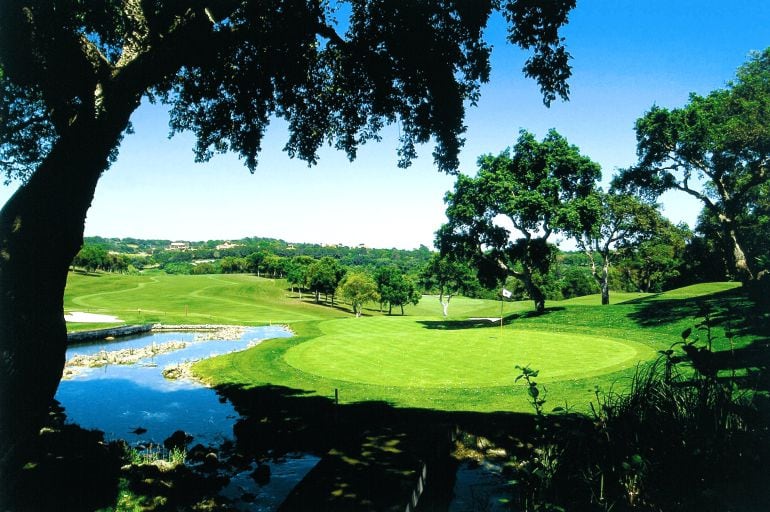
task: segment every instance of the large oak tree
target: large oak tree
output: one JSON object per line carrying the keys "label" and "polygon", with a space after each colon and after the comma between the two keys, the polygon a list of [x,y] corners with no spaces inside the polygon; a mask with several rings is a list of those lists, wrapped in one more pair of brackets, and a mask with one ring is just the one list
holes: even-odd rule
{"label": "large oak tree", "polygon": [[692,94],[687,105],[672,110],[655,106],[636,122],[638,163],[633,167],[623,170],[615,180],[616,185],[656,196],[668,190],[678,190],[698,199],[711,216],[718,220],[721,241],[728,249],[734,274],[743,281],[752,281],[757,273],[746,253],[747,241],[739,219],[748,215],[757,207],[762,187],[767,185],[770,174],[770,49],[752,55],[748,62],[739,68],[736,78],[724,88],[703,96]]}
{"label": "large oak tree", "polygon": [[[542,286],[557,250],[548,240],[554,233],[569,230],[595,194],[597,181],[601,176],[600,166],[582,154],[561,135],[552,129],[542,141],[536,140],[533,134],[522,130],[515,146],[497,155],[484,155],[478,161],[479,170],[475,177],[460,175],[453,190],[445,196],[447,221],[437,233],[436,244],[442,254],[450,254],[474,262],[480,276],[489,286],[512,275],[523,283],[538,312],[544,312],[546,298]],[[506,218],[510,226],[500,223]]]}
{"label": "large oak tree", "polygon": [[482,34],[492,12],[500,11],[508,21],[510,42],[533,51],[523,71],[537,80],[547,103],[568,93],[569,57],[558,34],[575,0],[555,0],[545,4],[529,0],[353,0],[334,2],[319,0],[232,0],[171,2],[158,0],[3,0],[0,4],[0,166],[8,180],[22,180],[22,185],[0,212],[0,474],[0,482],[11,483],[9,469],[17,466],[57,387],[64,362],[66,332],[62,311],[67,268],[81,245],[84,220],[98,180],[115,156],[122,137],[130,132],[130,117],[144,97],[169,104],[171,131],[191,130],[197,137],[195,157],[203,162],[219,152],[235,151],[253,171],[268,122],[277,116],[288,121],[287,154],[315,163],[319,146],[329,143],[354,158],[359,145],[377,139],[382,126],[397,122],[400,127],[400,164],[406,167],[414,156],[416,144],[433,141],[436,167],[449,173],[456,168],[462,140],[464,109],[478,98],[480,84],[488,79],[490,48]]}

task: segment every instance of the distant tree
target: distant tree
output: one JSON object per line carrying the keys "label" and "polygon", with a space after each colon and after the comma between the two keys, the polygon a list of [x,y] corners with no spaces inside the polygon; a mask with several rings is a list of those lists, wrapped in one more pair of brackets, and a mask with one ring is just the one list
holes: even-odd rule
{"label": "distant tree", "polygon": [[315,293],[316,303],[320,302],[320,293],[324,293],[328,301],[328,296],[331,295],[331,304],[334,305],[334,295],[339,284],[346,272],[336,259],[331,257],[324,257],[308,266],[307,271],[307,277],[308,287]]}
{"label": "distant tree", "polygon": [[247,259],[243,258],[233,257],[229,256],[221,259],[219,263],[220,263],[221,272],[226,274],[247,272],[249,268],[249,263]]}
{"label": "distant tree", "polygon": [[[579,149],[552,129],[541,143],[531,134],[522,130],[515,146],[497,156],[485,155],[478,159],[479,170],[476,177],[459,176],[453,191],[445,196],[447,221],[437,233],[436,244],[442,255],[453,255],[472,261],[478,270],[480,278],[490,286],[497,284],[510,275],[522,281],[538,312],[544,311],[546,296],[543,287],[557,249],[547,241],[553,233],[566,229],[577,216],[585,201],[595,192],[595,182],[602,176],[599,165],[579,153]],[[513,232],[498,222],[500,216],[512,224]]]}
{"label": "distant tree", "polygon": [[212,263],[208,262],[200,263],[193,266],[191,273],[197,275],[216,274],[222,270],[216,266]]}
{"label": "distant tree", "polygon": [[404,315],[404,305],[411,303],[415,305],[419,303],[421,296],[415,284],[409,277],[405,275],[395,266],[388,266],[377,270],[374,277],[380,297],[381,308],[383,303],[388,303],[388,314],[392,316],[392,306],[399,306],[401,309],[401,315]]}
{"label": "distant tree", "polygon": [[559,284],[560,291],[563,299],[566,299],[598,293],[600,289],[591,270],[585,268],[573,267],[564,272]]}
{"label": "distant tree", "polygon": [[83,246],[72,261],[73,266],[83,268],[88,272],[92,272],[105,267],[108,255],[107,250],[101,245],[89,244]]}
{"label": "distant tree", "polygon": [[264,259],[262,263],[264,267],[266,274],[270,274],[273,278],[278,277],[283,277],[287,263],[286,259],[280,256],[273,254],[268,254]]}
{"label": "distant tree", "polygon": [[591,273],[600,289],[602,305],[610,304],[609,270],[613,260],[621,248],[630,254],[633,247],[645,243],[662,235],[661,231],[668,227],[667,221],[662,217],[655,206],[641,201],[633,195],[627,194],[606,193],[597,191],[586,199],[578,210],[578,215],[573,218],[579,222],[570,226],[568,231],[576,242],[579,249],[585,253],[590,263]]}
{"label": "distant tree", "polygon": [[339,285],[338,292],[340,296],[351,304],[354,313],[357,317],[361,317],[363,305],[368,302],[375,302],[379,300],[379,294],[377,291],[377,285],[373,279],[367,274],[358,272],[346,274]]}
{"label": "distant tree", "polygon": [[105,265],[104,269],[110,272],[124,273],[128,270],[129,264],[129,258],[123,254],[119,254],[108,252],[105,261],[104,265]]}
{"label": "distant tree", "polygon": [[248,271],[255,274],[259,276],[264,264],[265,259],[271,254],[266,251],[260,250],[261,251],[252,252],[246,256],[247,266]]}
{"label": "distant tree", "polygon": [[194,267],[192,264],[185,262],[170,262],[165,264],[164,264],[162,268],[165,273],[170,274],[177,275],[175,274],[183,275],[187,275],[192,273]]}
{"label": "distant tree", "polygon": [[295,285],[298,289],[300,294],[300,300],[302,297],[302,289],[308,286],[307,273],[308,267],[315,261],[312,257],[306,256],[294,256],[289,262],[287,268],[287,273],[286,277],[294,292]]}
{"label": "distant tree", "polygon": [[623,170],[615,180],[617,186],[636,190],[656,196],[668,190],[678,190],[698,199],[718,222],[720,238],[730,249],[730,262],[736,276],[743,281],[752,281],[755,276],[754,263],[746,257],[747,237],[741,230],[740,219],[757,204],[758,195],[770,176],[770,48],[752,55],[748,62],[739,68],[735,80],[728,83],[726,88],[714,91],[706,96],[691,94],[689,103],[684,107],[671,110],[654,105],[636,124],[638,163],[633,167]]}
{"label": "distant tree", "polygon": [[668,282],[678,276],[687,242],[690,236],[690,230],[685,226],[676,226],[660,216],[657,223],[655,236],[648,237],[634,244],[621,248],[618,266],[621,270],[623,276],[632,284],[634,289],[644,292],[653,292],[662,291]]}
{"label": "distant tree", "polygon": [[473,269],[469,266],[468,262],[434,253],[420,275],[421,284],[427,290],[438,292],[438,298],[443,310],[443,316],[448,317],[448,309],[452,296],[458,294],[465,294],[479,287],[478,280]]}

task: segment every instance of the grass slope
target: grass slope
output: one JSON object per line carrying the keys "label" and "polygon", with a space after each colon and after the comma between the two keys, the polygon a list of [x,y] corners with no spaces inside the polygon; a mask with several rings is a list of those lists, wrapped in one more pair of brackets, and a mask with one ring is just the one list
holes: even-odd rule
{"label": "grass slope", "polygon": [[[624,388],[638,363],[652,359],[662,350],[681,340],[681,331],[697,323],[704,297],[719,302],[743,299],[730,295],[734,284],[712,284],[650,296],[628,295],[612,306],[600,306],[598,296],[551,304],[546,315],[531,316],[529,303],[505,304],[505,327],[468,318],[499,315],[499,302],[467,299],[452,300],[450,321],[440,318],[439,306],[427,296],[409,317],[352,318],[297,324],[298,337],[266,343],[249,351],[204,361],[196,365],[196,372],[216,385],[257,386],[281,386],[305,393],[332,396],[337,388],[343,402],[381,400],[394,405],[449,410],[494,411],[529,411],[528,398],[525,387],[515,382],[517,365],[540,369],[539,383],[547,385],[549,407],[566,404],[577,410],[586,410],[597,389]],[[716,328],[717,349],[726,343],[721,330]],[[737,343],[747,345],[754,339],[749,335]],[[421,315],[430,310],[431,316]]]}
{"label": "grass slope", "polygon": [[[65,296],[65,311],[84,311],[116,315],[126,322],[267,324],[288,323],[298,336],[288,339],[272,340],[246,351],[200,362],[194,370],[214,385],[259,386],[282,386],[304,394],[333,396],[336,388],[343,402],[380,400],[399,406],[420,407],[445,410],[499,411],[529,411],[526,388],[516,380],[516,364],[540,370],[539,382],[547,387],[548,407],[567,404],[581,411],[587,408],[596,387],[624,386],[638,362],[649,360],[681,339],[679,333],[698,322],[703,302],[740,305],[742,300],[733,283],[708,283],[656,295],[613,293],[613,305],[601,307],[599,295],[549,303],[546,315],[532,315],[530,302],[503,303],[504,326],[477,318],[498,317],[502,308],[499,301],[453,297],[446,320],[436,296],[425,296],[419,305],[406,307],[407,316],[388,316],[375,309],[365,309],[363,318],[353,318],[346,306],[333,308],[313,304],[309,295],[301,300],[287,291],[285,281],[242,275],[174,276],[153,273],[136,276],[71,274]],[[738,332],[736,348],[750,344],[754,337]],[[722,330],[715,334],[725,343]]]}
{"label": "grass slope", "polygon": [[[157,322],[173,324],[185,323],[194,324],[211,323],[249,325],[262,325],[270,323],[285,323],[341,317],[346,313],[330,308],[322,308],[297,299],[286,290],[285,281],[260,278],[244,274],[191,276],[154,273],[131,276],[104,273],[90,274],[70,273],[65,294],[65,312],[80,311],[115,315],[127,323],[153,323]],[[69,328],[83,328],[83,323]]]}

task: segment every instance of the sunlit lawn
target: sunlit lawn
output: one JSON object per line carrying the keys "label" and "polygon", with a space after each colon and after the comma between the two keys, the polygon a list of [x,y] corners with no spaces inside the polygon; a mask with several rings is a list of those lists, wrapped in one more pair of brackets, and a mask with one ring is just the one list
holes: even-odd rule
{"label": "sunlit lawn", "polygon": [[[115,315],[128,323],[223,323],[249,325],[276,323],[289,324],[298,336],[288,339],[272,340],[250,350],[198,363],[195,371],[213,384],[233,384],[241,386],[277,385],[307,393],[332,397],[337,389],[343,402],[381,400],[397,406],[480,411],[529,411],[528,396],[522,382],[516,382],[518,364],[541,371],[537,381],[546,387],[547,409],[566,405],[577,410],[587,410],[597,386],[604,390],[623,388],[639,362],[649,361],[681,339],[679,333],[699,321],[699,301],[716,293],[729,294],[734,283],[708,283],[662,294],[612,293],[612,305],[601,307],[598,295],[548,303],[546,315],[533,316],[531,302],[504,302],[453,297],[446,320],[436,296],[425,296],[418,306],[406,306],[406,316],[388,316],[371,303],[362,318],[354,318],[345,304],[334,307],[314,304],[311,296],[289,292],[285,281],[241,275],[171,276],[159,273],[135,276],[100,274],[96,276],[71,275],[65,299],[65,311],[83,311]],[[505,326],[490,320],[499,317],[502,308]],[[82,323],[69,328],[86,327]]]}

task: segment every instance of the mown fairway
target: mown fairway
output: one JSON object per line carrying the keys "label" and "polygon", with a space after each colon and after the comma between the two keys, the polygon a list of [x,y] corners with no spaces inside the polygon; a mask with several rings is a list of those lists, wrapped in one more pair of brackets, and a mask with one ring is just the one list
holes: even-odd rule
{"label": "mown fairway", "polygon": [[[290,339],[272,340],[246,351],[197,363],[196,372],[214,385],[228,384],[246,387],[276,385],[300,392],[331,397],[337,389],[343,402],[381,400],[399,406],[478,411],[530,410],[523,382],[516,382],[518,364],[541,371],[537,381],[546,387],[547,409],[566,405],[577,410],[586,410],[597,386],[606,391],[623,389],[639,362],[653,360],[660,351],[681,340],[680,333],[697,322],[703,300],[719,303],[737,300],[731,283],[709,283],[656,295],[613,293],[613,305],[601,307],[597,295],[548,304],[546,315],[532,316],[530,302],[506,303],[504,307],[505,326],[483,319],[500,315],[500,302],[476,299],[453,298],[447,320],[441,316],[441,307],[435,297],[426,296],[417,307],[406,307],[406,316],[388,316],[369,308],[363,318],[354,318],[345,305],[336,308],[312,303],[310,294],[301,299],[287,290],[285,282],[244,275],[174,276],[160,274],[121,276],[104,274],[89,276],[72,274],[65,299],[66,310],[113,314],[128,322],[267,324],[286,323],[298,334]],[[739,345],[752,341],[749,337],[737,340]]]}
{"label": "mown fairway", "polygon": [[[65,294],[65,312],[77,311],[112,314],[127,323],[165,323],[174,324],[187,323],[194,324],[211,323],[249,325],[262,325],[270,323],[287,323],[347,316],[342,312],[328,308],[321,308],[289,298],[284,281],[258,278],[254,276],[240,274],[191,276],[154,273],[131,276],[104,273],[85,275],[77,273],[70,273]],[[86,324],[69,325],[70,330],[94,327]]]}

